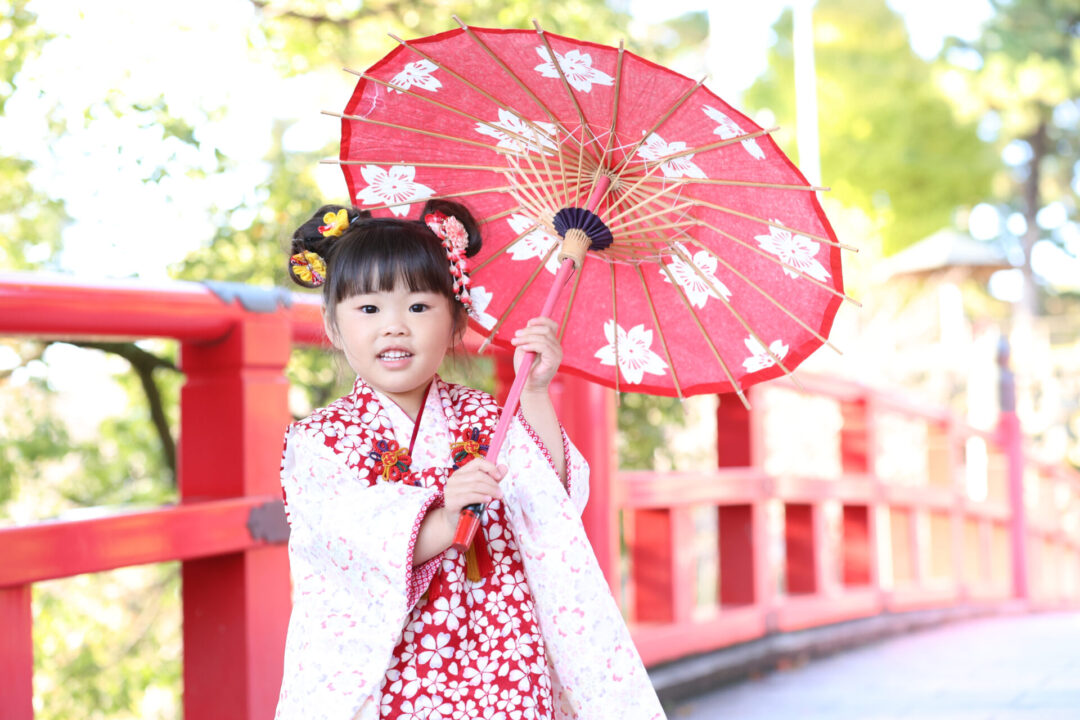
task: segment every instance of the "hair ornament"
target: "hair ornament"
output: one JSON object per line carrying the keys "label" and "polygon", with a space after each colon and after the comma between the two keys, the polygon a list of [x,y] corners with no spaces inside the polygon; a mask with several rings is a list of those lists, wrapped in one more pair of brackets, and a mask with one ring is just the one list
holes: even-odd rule
{"label": "hair ornament", "polygon": [[326,213],[323,218],[324,225],[318,227],[319,232],[325,237],[340,237],[344,231],[350,224],[347,209],[343,208],[335,212],[331,211]]}
{"label": "hair ornament", "polygon": [[467,261],[465,253],[468,245],[468,234],[464,226],[456,217],[447,216],[440,212],[436,212],[425,215],[424,222],[441,241],[446,252],[451,274],[454,280],[454,291],[456,299],[471,310],[470,283]]}
{"label": "hair ornament", "polygon": [[326,282],[327,270],[325,261],[317,253],[310,251],[302,251],[291,256],[289,262],[289,273],[293,280],[304,287],[315,288],[322,286]]}

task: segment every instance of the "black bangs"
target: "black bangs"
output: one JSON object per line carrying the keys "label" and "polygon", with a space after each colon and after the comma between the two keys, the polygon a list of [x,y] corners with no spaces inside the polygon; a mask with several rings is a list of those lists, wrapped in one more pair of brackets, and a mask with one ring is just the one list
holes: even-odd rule
{"label": "black bangs", "polygon": [[405,282],[411,292],[435,292],[453,300],[453,287],[445,251],[439,241],[426,226],[418,222],[385,218],[363,220],[363,233],[347,231],[333,247],[327,259],[330,269],[325,298],[332,306],[355,295],[377,292],[392,292],[399,282]]}

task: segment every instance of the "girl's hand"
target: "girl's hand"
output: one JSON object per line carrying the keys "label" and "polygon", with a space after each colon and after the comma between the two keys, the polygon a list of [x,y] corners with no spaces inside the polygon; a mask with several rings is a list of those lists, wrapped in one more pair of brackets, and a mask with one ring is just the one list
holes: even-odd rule
{"label": "girl's hand", "polygon": [[444,490],[444,515],[452,531],[456,529],[461,510],[466,506],[479,503],[488,504],[493,500],[503,498],[499,482],[507,473],[507,465],[497,465],[484,458],[475,458],[448,477]]}
{"label": "girl's hand", "polygon": [[530,351],[537,354],[524,386],[525,392],[546,392],[549,385],[561,362],[563,353],[557,335],[557,323],[551,318],[538,317],[529,320],[526,326],[517,331],[511,341],[515,348],[514,363],[515,369],[519,366],[523,352]]}

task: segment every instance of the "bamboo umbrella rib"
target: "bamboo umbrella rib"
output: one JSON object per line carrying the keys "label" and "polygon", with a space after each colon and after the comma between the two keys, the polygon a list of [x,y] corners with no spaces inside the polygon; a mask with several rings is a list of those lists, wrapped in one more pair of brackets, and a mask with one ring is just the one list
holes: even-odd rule
{"label": "bamboo umbrella rib", "polygon": [[[804,390],[799,380],[794,376],[793,372],[786,367],[782,361],[760,337],[757,333],[742,316],[722,295],[716,296],[728,311],[734,316],[739,323],[762,348],[766,352],[776,365],[780,367],[784,372],[800,390]],[[661,266],[674,284],[675,280],[669,268],[666,264]],[[679,292],[682,296],[682,290],[679,286]],[[691,312],[696,316],[696,312],[690,309]]]}
{"label": "bamboo umbrella rib", "polygon": [[[487,165],[473,165],[466,163],[413,162],[405,159],[395,160],[384,160],[368,159],[350,160],[327,159],[319,161],[323,164],[346,165],[363,165],[367,164],[380,165],[406,165],[416,167],[463,170],[487,171],[501,173],[507,170],[509,166]],[[537,171],[538,178],[545,174]],[[551,172],[550,176],[555,177],[558,173]]]}
{"label": "bamboo umbrella rib", "polygon": [[540,271],[544,268],[558,246],[553,244],[518,292],[504,311],[490,331],[488,337],[484,340],[479,349],[479,352],[483,352],[492,341],[494,337],[505,321],[513,311],[524,293],[530,286]]}
{"label": "bamboo umbrella rib", "polygon": [[[787,184],[740,180],[719,179],[711,178],[688,178],[680,178],[676,183],[682,185],[705,184],[746,187],[753,187],[771,189],[822,192],[831,191],[829,187],[795,184]],[[666,178],[651,178],[645,182],[671,182]]]}
{"label": "bamboo umbrella rib", "polygon": [[654,325],[656,327],[666,359],[667,359],[669,371],[678,396],[680,400],[685,400],[674,366],[673,360],[669,350],[665,335],[656,310],[652,296],[640,267],[637,264],[634,268],[640,281],[643,290],[650,310]]}
{"label": "bamboo umbrella rib", "polygon": [[563,314],[559,330],[558,338],[561,343],[568,323],[570,311],[575,299],[582,276],[582,271],[578,270],[575,274],[574,282],[568,302]]}
{"label": "bamboo umbrella rib", "polygon": [[[583,111],[566,78],[560,62],[538,21],[534,19],[533,22],[538,34],[549,54],[550,59],[560,78],[563,87],[569,96],[577,112],[582,129],[582,135],[581,144],[583,148],[586,143],[586,132],[594,144],[598,142],[587,121]],[[578,155],[578,175],[582,172],[581,160],[585,153],[581,151]]]}
{"label": "bamboo umbrella rib", "polygon": [[617,396],[620,391],[620,373],[618,343],[618,336],[619,326],[617,320],[617,303],[615,270],[614,265],[609,265],[611,275],[612,307],[612,341],[614,352],[614,363],[615,391]]}
{"label": "bamboo umbrella rib", "polygon": [[477,273],[489,264],[507,251],[530,234],[538,229],[543,229],[537,224],[522,231],[512,240],[499,248],[489,257],[470,270],[471,273]]}
{"label": "bamboo umbrella rib", "polygon": [[514,189],[509,192],[519,203],[530,210],[534,216],[541,217],[547,211],[551,210],[550,206],[545,204],[543,197],[531,192],[538,186],[545,184],[540,181],[532,183],[526,182],[526,178],[515,178],[510,172],[504,172],[503,177],[509,182]]}
{"label": "bamboo umbrella rib", "polygon": [[624,212],[612,219],[608,225],[613,233],[623,230],[627,228],[639,225],[650,219],[671,213],[675,213],[693,206],[692,202],[688,201],[644,215],[632,218],[627,221],[615,223],[614,220],[623,218],[630,212],[636,211],[652,199],[648,198],[641,201]]}
{"label": "bamboo umbrella rib", "polygon": [[[548,116],[554,124],[561,128],[568,136],[574,137],[561,121],[528,87],[512,69],[473,32],[471,28],[456,16],[451,16],[459,24],[471,40],[476,44],[509,75],[512,79]],[[584,145],[581,152],[585,152]]]}
{"label": "bamboo umbrella rib", "polygon": [[[727,139],[701,146],[690,148],[658,158],[650,162],[665,164],[679,158],[703,153],[722,148],[747,139],[752,139],[776,131],[779,127],[773,127]],[[648,161],[641,161],[632,163],[628,162],[631,156],[627,155],[619,172],[625,172],[634,167],[639,166],[648,167]]]}
{"label": "bamboo umbrella rib", "polygon": [[[540,155],[544,154],[544,138],[550,138],[552,142],[551,147],[560,153],[565,152],[557,136],[553,138],[540,128],[533,128],[536,138],[531,138],[481,118],[425,95],[422,95],[372,76],[366,73],[358,73],[351,70],[346,71],[358,76],[412,97],[446,111],[462,117],[471,122],[479,123],[520,142],[527,148],[535,144]],[[514,116],[524,123],[530,122],[515,111]]]}
{"label": "bamboo umbrella rib", "polygon": [[[516,110],[452,69],[447,65],[393,34],[388,32],[390,37],[414,53],[434,64],[471,89],[482,95],[499,107],[510,112],[517,114]],[[508,71],[504,63],[499,59],[471,32],[471,28],[464,25],[456,16],[454,19],[458,22],[474,42],[481,45],[493,59]],[[554,123],[563,129],[567,136],[573,137],[565,126],[555,118],[548,108],[537,100],[537,103]],[[533,125],[535,131],[541,129],[534,125],[534,121],[524,120],[528,124]]]}
{"label": "bamboo umbrella rib", "polygon": [[830,285],[787,263],[778,257],[761,248],[756,247],[705,221],[699,220],[698,224],[751,250],[779,266],[786,271],[792,272],[832,294],[854,304],[857,307],[862,307],[861,303],[842,292],[837,290]]}
{"label": "bamboo umbrella rib", "polygon": [[486,149],[501,155],[522,156],[522,153],[484,143],[446,134],[414,127],[381,121],[354,115],[350,115],[324,110],[322,114],[329,116],[410,132],[426,136]]}
{"label": "bamboo umbrella rib", "polygon": [[673,287],[691,316],[697,328],[706,342],[723,371],[729,382],[746,408],[750,407],[742,389],[735,379],[703,325],[689,300],[683,292],[681,287],[672,275],[666,265],[661,264],[661,268],[667,275]]}
{"label": "bamboo umbrella rib", "polygon": [[[704,227],[753,251],[785,269],[790,271],[818,286],[830,293],[861,308],[861,304],[853,298],[825,283],[813,277],[801,270],[784,262],[778,257],[758,247],[754,246],[703,220],[694,219],[695,224]],[[776,226],[790,230],[781,225]],[[697,204],[703,204],[699,200]]]}
{"label": "bamboo umbrella rib", "polygon": [[[538,198],[552,213],[557,212],[551,201],[552,199],[550,193],[540,193]],[[542,176],[541,175],[531,161],[532,160],[527,160],[530,168],[538,179]],[[515,165],[515,169],[525,177],[525,173],[521,170],[520,166]],[[559,177],[562,177],[564,188],[566,185],[566,177],[561,172]]]}
{"label": "bamboo umbrella rib", "polygon": [[379,205],[366,206],[364,209],[369,210],[379,210],[386,209],[402,205],[408,205],[421,200],[446,199],[450,199],[488,193],[500,193],[509,192],[515,190],[517,186],[516,185],[488,188],[466,191],[456,192],[452,194],[434,194],[432,195],[399,202],[395,202]]}
{"label": "bamboo umbrella rib", "polygon": [[486,217],[478,222],[479,225],[485,225],[506,217],[519,209],[517,206],[513,206],[505,210],[500,212]]}
{"label": "bamboo umbrella rib", "polygon": [[[808,325],[792,311],[777,300],[766,291],[698,240],[692,238],[691,242],[706,252],[716,260],[721,263],[730,271],[751,287],[825,345],[841,355],[844,354],[827,339]],[[703,271],[676,247],[675,251],[679,254],[683,261],[690,266],[703,281],[710,285],[711,283]]]}
{"label": "bamboo umbrella rib", "polygon": [[616,135],[619,103],[620,101],[621,83],[624,57],[625,52],[623,39],[620,39],[619,44],[616,65],[616,71],[614,84],[610,126],[607,140],[600,162],[602,168],[606,162]]}
{"label": "bamboo umbrella rib", "polygon": [[644,142],[664,124],[696,91],[704,82],[704,78],[698,81],[665,112],[656,122],[649,131],[646,132],[624,156],[618,167],[613,171],[617,175],[621,175],[624,171],[629,161],[635,154]]}

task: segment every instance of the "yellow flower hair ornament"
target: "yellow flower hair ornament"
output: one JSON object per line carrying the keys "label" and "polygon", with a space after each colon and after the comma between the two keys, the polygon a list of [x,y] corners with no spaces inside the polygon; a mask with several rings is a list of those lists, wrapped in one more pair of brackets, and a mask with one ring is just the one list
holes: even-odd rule
{"label": "yellow flower hair ornament", "polygon": [[327,270],[324,259],[316,253],[309,251],[302,251],[291,256],[289,262],[289,273],[293,280],[304,287],[315,288],[322,286],[326,282]]}
{"label": "yellow flower hair ornament", "polygon": [[318,227],[319,232],[325,237],[340,237],[343,233],[350,223],[347,210],[343,208],[335,212],[331,211],[326,213],[323,218],[324,224]]}

